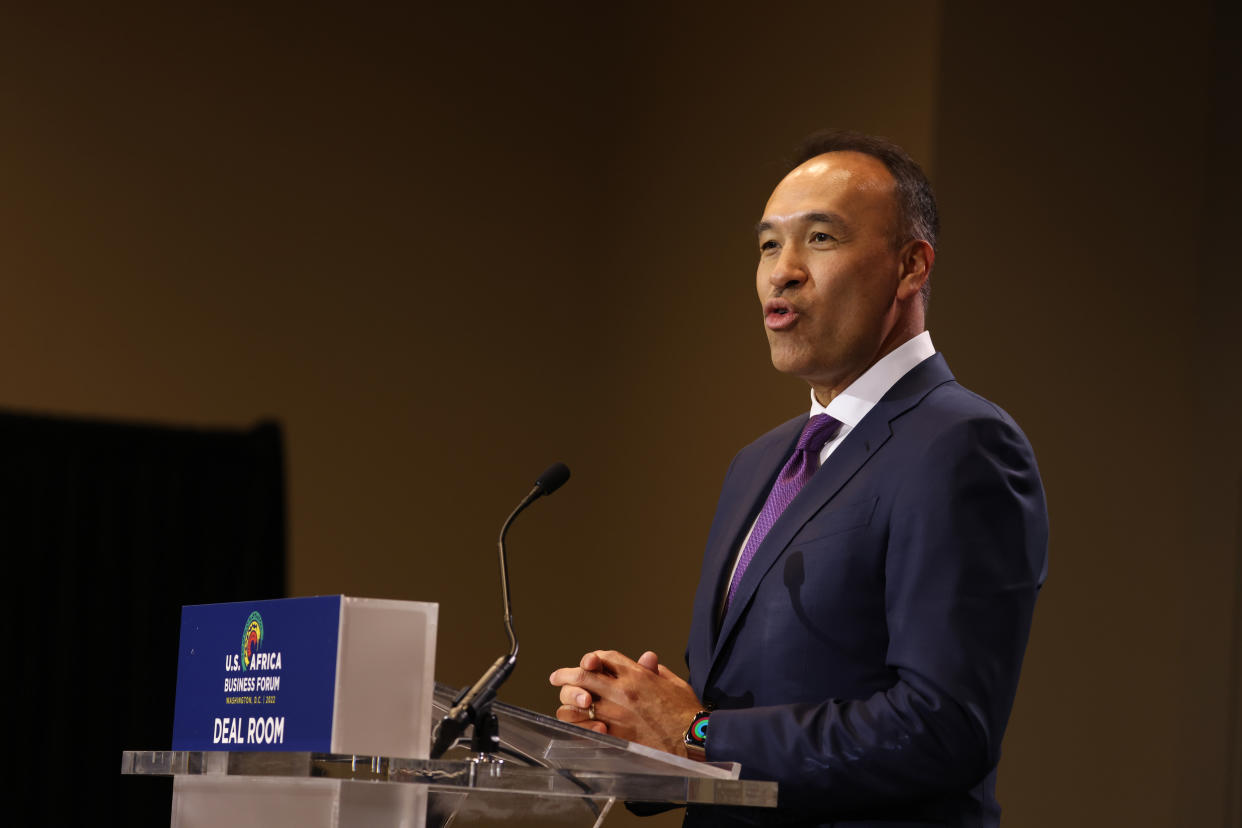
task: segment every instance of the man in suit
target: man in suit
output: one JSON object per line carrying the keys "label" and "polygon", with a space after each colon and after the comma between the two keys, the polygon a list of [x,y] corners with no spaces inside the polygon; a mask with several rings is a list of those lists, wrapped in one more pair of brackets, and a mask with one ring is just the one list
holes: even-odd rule
{"label": "man in suit", "polygon": [[737,455],[727,474],[707,544],[687,652],[689,684],[647,652],[636,661],[616,652],[595,651],[550,676],[560,691],[559,719],[680,754],[742,763],[744,776],[780,782],[780,809],[691,809],[687,824],[996,825],[1000,816],[994,793],[1000,743],[1016,689],[1037,591],[1046,573],[1047,521],[1043,490],[1026,436],[1002,410],[958,385],[923,326],[938,225],[934,196],[921,170],[898,146],[857,133],[829,132],[809,138],[797,166],[776,186],[759,223],[757,284],[773,365],[811,385],[811,409],[761,437]]}

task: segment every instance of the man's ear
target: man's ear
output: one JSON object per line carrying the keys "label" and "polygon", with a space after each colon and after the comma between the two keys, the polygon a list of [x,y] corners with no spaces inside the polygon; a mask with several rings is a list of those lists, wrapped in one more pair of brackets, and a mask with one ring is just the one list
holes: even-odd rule
{"label": "man's ear", "polygon": [[923,240],[911,240],[902,246],[900,253],[901,269],[897,294],[899,299],[905,300],[917,296],[930,276],[935,257],[935,251],[929,243]]}

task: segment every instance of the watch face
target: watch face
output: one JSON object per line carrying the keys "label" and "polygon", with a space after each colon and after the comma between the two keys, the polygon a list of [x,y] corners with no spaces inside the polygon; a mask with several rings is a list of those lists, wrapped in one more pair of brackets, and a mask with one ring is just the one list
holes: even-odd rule
{"label": "watch face", "polygon": [[709,723],[710,713],[706,712],[701,712],[695,717],[686,733],[686,742],[702,745],[705,741]]}

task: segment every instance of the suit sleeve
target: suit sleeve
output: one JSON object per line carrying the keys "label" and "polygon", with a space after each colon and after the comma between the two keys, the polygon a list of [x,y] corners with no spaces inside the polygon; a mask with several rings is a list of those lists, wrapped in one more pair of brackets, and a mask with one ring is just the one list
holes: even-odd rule
{"label": "suit sleeve", "polygon": [[1046,568],[1047,520],[1042,488],[1030,446],[1011,420],[1002,415],[959,420],[933,434],[922,435],[924,448],[894,490],[883,572],[888,644],[886,662],[895,679],[891,686],[864,699],[833,698],[816,703],[716,711],[711,720],[707,751],[710,761],[742,761],[744,776],[780,781],[782,804],[845,811],[971,789],[994,768],[1016,689],[1036,596]]}

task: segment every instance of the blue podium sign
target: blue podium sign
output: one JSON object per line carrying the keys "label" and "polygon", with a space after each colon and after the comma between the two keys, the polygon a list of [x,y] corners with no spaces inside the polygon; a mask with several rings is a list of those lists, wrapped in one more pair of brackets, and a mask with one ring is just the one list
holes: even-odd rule
{"label": "blue podium sign", "polygon": [[182,612],[172,748],[176,750],[289,751],[331,752],[341,619],[342,596],[326,596],[263,601],[184,606]]}

